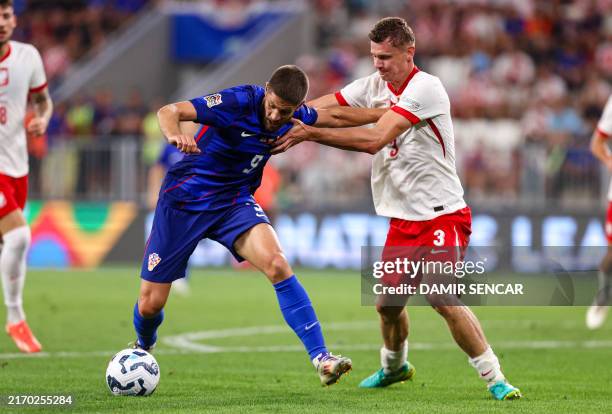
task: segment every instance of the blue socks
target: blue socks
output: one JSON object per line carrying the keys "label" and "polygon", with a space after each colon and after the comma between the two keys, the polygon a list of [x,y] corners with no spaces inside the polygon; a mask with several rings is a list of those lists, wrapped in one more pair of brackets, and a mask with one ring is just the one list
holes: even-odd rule
{"label": "blue socks", "polygon": [[321,328],[313,307],[307,293],[294,274],[289,278],[273,285],[276,292],[280,308],[286,322],[293,329],[304,345],[312,361],[319,354],[327,352]]}
{"label": "blue socks", "polygon": [[[281,311],[285,320],[301,340],[309,355],[312,360],[320,354],[327,352],[321,328],[313,307],[307,293],[294,274],[290,278],[273,285],[276,292]],[[138,342],[141,347],[146,349],[154,345],[157,339],[157,329],[161,324],[164,318],[163,310],[153,318],[144,318],[140,313],[136,302],[133,312],[133,324],[138,337]]]}
{"label": "blue socks", "polygon": [[147,349],[154,345],[157,339],[157,329],[161,324],[164,318],[164,314],[163,309],[159,314],[152,318],[145,318],[139,313],[138,302],[135,303],[133,314],[133,323],[138,339],[138,343],[142,348]]}

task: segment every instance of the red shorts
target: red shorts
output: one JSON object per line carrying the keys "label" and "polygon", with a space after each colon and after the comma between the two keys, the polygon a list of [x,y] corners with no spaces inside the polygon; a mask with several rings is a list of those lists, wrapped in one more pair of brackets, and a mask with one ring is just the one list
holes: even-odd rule
{"label": "red shorts", "polygon": [[431,220],[423,221],[411,221],[394,218],[390,219],[390,226],[386,241],[385,246],[415,246],[438,247],[467,247],[471,233],[471,211],[469,207],[464,208],[451,213],[439,216]]}
{"label": "red shorts", "polygon": [[[463,260],[468,245],[471,232],[471,210],[467,206],[454,212],[440,216],[428,221],[411,221],[394,218],[390,220],[390,226],[381,259],[386,262],[398,259],[408,259],[414,262],[455,262]],[[390,274],[383,277],[383,282],[389,285],[397,285],[408,281],[405,275],[396,275]],[[414,275],[410,282],[419,284],[422,274]]]}
{"label": "red shorts", "polygon": [[18,178],[14,178],[6,175],[0,174],[0,218],[4,217],[13,211],[17,209],[23,210],[27,199],[28,181],[28,175]]}
{"label": "red shorts", "polygon": [[610,201],[608,207],[605,225],[605,232],[608,243],[608,244],[612,245],[612,201]]}

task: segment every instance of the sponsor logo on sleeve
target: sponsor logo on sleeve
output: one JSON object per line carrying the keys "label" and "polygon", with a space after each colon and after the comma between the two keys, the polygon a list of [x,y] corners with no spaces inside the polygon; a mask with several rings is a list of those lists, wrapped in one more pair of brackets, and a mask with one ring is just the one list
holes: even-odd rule
{"label": "sponsor logo on sleeve", "polygon": [[409,111],[414,112],[418,111],[422,109],[422,105],[418,102],[410,98],[402,98],[399,103],[400,105]]}
{"label": "sponsor logo on sleeve", "polygon": [[211,108],[218,105],[222,103],[222,98],[221,94],[217,93],[215,94],[210,95],[203,97],[206,101],[208,107]]}

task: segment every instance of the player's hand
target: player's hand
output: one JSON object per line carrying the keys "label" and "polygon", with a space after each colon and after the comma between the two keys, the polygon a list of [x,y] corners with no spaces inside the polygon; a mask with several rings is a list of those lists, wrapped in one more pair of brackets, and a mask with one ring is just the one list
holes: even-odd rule
{"label": "player's hand", "polygon": [[290,148],[308,139],[309,135],[308,127],[302,121],[295,119],[291,119],[294,125],[292,129],[284,135],[277,140],[271,150],[271,154],[278,154],[286,151]]}
{"label": "player's hand", "polygon": [[610,173],[611,171],[612,173],[612,157],[607,157],[605,163],[606,167]]}
{"label": "player's hand", "polygon": [[193,136],[187,135],[175,135],[168,138],[168,142],[173,145],[177,147],[178,150],[186,154],[198,154],[202,152],[198,147],[195,141]]}
{"label": "player's hand", "polygon": [[47,128],[48,123],[44,118],[40,117],[35,117],[30,120],[27,126],[26,130],[28,135],[33,136],[40,136],[44,134]]}

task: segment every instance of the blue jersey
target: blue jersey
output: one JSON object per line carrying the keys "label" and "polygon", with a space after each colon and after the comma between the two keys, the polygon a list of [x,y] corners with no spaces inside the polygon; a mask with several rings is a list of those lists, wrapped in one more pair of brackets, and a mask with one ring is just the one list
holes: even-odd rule
{"label": "blue jersey", "polygon": [[[180,161],[170,168],[160,191],[160,199],[184,210],[199,211],[223,209],[238,203],[254,203],[253,193],[260,185],[264,166],[270,157],[271,144],[269,140],[278,138],[290,130],[293,125],[290,121],[276,131],[266,131],[262,123],[264,112],[262,104],[265,92],[264,88],[254,85],[245,85],[226,89],[214,94],[196,98],[191,101],[197,112],[197,122],[203,125],[195,136],[201,154],[188,154]],[[317,111],[303,105],[292,116],[307,124],[312,125],[317,121]]]}
{"label": "blue jersey", "polygon": [[167,171],[175,164],[181,160],[185,154],[178,150],[174,145],[166,143],[156,163],[160,165]]}

